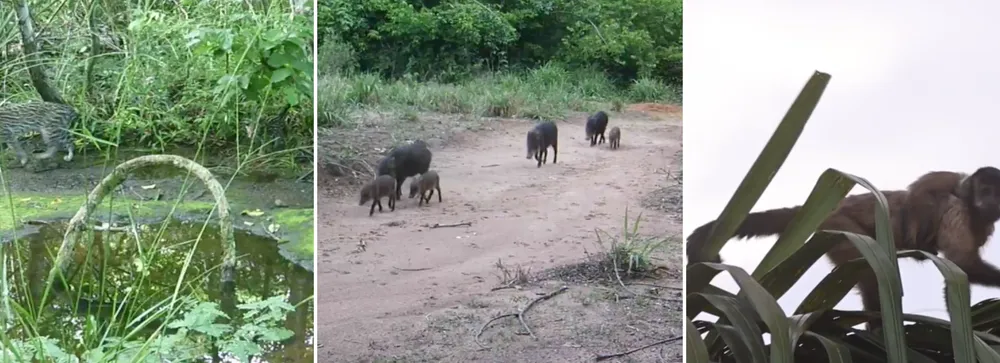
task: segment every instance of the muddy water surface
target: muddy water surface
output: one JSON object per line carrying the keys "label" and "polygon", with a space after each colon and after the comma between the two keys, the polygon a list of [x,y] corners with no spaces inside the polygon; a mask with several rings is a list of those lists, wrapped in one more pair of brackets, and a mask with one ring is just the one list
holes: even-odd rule
{"label": "muddy water surface", "polygon": [[[70,291],[57,294],[55,302],[44,308],[44,318],[36,327],[38,335],[48,336],[61,342],[63,349],[81,336],[95,336],[83,333],[95,325],[118,324],[120,328],[110,330],[114,332],[138,332],[133,341],[147,336],[164,321],[155,318],[151,326],[140,328],[133,321],[146,321],[139,315],[172,296],[180,271],[188,264],[180,294],[195,297],[198,301],[217,302],[221,300],[219,269],[223,253],[217,227],[210,225],[202,232],[202,223],[170,222],[165,225],[145,225],[136,233],[126,230],[94,232],[94,245],[88,250],[77,248]],[[286,297],[288,303],[298,308],[286,315],[283,326],[295,335],[277,346],[267,346],[262,362],[313,362],[313,310],[311,301],[301,302],[313,294],[313,273],[281,257],[274,240],[237,231],[235,236],[238,250],[236,304],[255,302],[275,296]],[[43,226],[15,242],[6,242],[5,255],[9,266],[14,266],[11,276],[11,299],[26,307],[31,306],[30,301],[37,301],[44,287],[44,282],[62,238],[64,225]],[[12,332],[14,338],[24,338],[32,335],[21,329]],[[240,312],[225,311],[236,318],[234,326],[242,325]],[[112,317],[113,307],[124,305],[117,319]],[[194,252],[189,263],[185,260],[193,248]],[[135,243],[136,234],[141,242]]]}

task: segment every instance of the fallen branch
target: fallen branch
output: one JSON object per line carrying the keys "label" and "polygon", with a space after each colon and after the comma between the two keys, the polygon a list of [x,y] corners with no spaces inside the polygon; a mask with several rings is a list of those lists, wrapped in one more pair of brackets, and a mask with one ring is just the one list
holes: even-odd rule
{"label": "fallen branch", "polygon": [[506,317],[516,317],[527,332],[532,338],[537,338],[526,323],[524,319],[524,314],[539,302],[549,299],[569,289],[566,285],[557,290],[541,296],[533,300],[517,313],[510,313],[501,315],[493,318],[481,326],[475,338],[476,343],[481,347],[486,348],[486,346],[482,344],[479,338],[488,326],[493,322]]}
{"label": "fallen branch", "polygon": [[487,168],[499,166],[501,164],[491,164],[487,165],[481,166],[483,168]]}
{"label": "fallen branch", "polygon": [[638,282],[629,282],[625,284],[628,285],[633,285],[646,286],[664,289],[675,290],[683,290],[683,287],[669,286],[655,284]]}
{"label": "fallen branch", "polygon": [[510,281],[509,283],[499,286],[490,289],[491,293],[492,292],[515,287],[515,282],[517,281]]}
{"label": "fallen branch", "polygon": [[401,271],[414,272],[430,270],[432,268],[400,268],[393,266],[394,269]]}
{"label": "fallen branch", "polygon": [[660,345],[667,343],[681,340],[683,336],[679,336],[675,337],[669,338],[654,342],[649,344],[641,347],[636,348],[623,352],[611,354],[603,355],[597,355],[596,361],[600,361],[624,356],[655,346]]}
{"label": "fallen branch", "polygon": [[440,224],[436,223],[433,225],[427,226],[431,229],[440,228],[458,227],[463,226],[471,226],[473,222],[461,222],[463,223],[447,224]]}

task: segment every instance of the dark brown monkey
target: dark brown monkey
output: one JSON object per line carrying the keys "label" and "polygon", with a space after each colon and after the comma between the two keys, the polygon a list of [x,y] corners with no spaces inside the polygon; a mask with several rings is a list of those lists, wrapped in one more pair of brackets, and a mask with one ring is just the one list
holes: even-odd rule
{"label": "dark brown monkey", "polygon": [[925,173],[907,187],[908,194],[899,212],[900,226],[905,238],[904,245],[933,244],[938,224],[936,220],[943,212],[942,206],[947,204],[948,197],[955,194],[962,182],[968,175],[964,173],[941,171]]}
{"label": "dark brown monkey", "polygon": [[[895,242],[897,249],[914,249],[936,254],[940,252],[948,259],[963,269],[971,283],[1000,288],[1000,270],[983,260],[978,252],[994,231],[994,223],[1000,220],[1000,169],[984,166],[971,175],[949,172],[931,172],[919,178],[905,190],[882,191],[888,202]],[[875,219],[876,197],[870,193],[847,196],[820,226],[818,230],[839,230],[875,237]],[[774,209],[749,214],[733,236],[743,238],[776,235],[784,231],[801,206],[789,208]],[[705,242],[714,225],[713,221],[695,229],[688,239],[688,251],[689,263],[706,262],[722,262],[719,256],[701,256],[697,252]],[[870,270],[859,279],[858,286],[865,311],[880,311],[877,280]],[[828,259],[839,266],[862,255],[846,238],[827,252]]]}

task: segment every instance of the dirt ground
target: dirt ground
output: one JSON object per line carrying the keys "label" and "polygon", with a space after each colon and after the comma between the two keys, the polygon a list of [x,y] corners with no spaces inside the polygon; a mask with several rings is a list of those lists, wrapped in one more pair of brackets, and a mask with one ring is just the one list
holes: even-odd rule
{"label": "dirt ground", "polygon": [[[607,143],[591,147],[584,136],[585,114],[576,114],[558,123],[560,144],[557,164],[550,148],[548,163],[537,169],[535,160],[525,160],[525,134],[533,122],[528,120],[486,119],[477,124],[443,116],[423,116],[420,124],[431,125],[413,133],[429,143],[433,154],[431,169],[440,172],[443,203],[435,195],[429,205],[417,206],[417,199],[407,199],[409,180],[404,186],[404,196],[393,213],[383,201],[384,211],[368,217],[369,206],[358,206],[358,183],[368,177],[333,161],[320,168],[317,262],[318,273],[317,310],[318,362],[593,362],[596,356],[637,348],[661,340],[681,336],[681,188],[679,181],[682,130],[681,109],[673,105],[632,105],[623,112],[610,112],[610,125],[622,128],[621,149],[609,150]],[[641,212],[640,235],[673,237],[656,262],[664,268],[624,289],[612,277],[613,273],[594,262],[607,247],[597,243],[595,227],[614,235],[621,233],[627,206],[630,221]],[[680,362],[683,354],[680,339],[609,361],[632,362]],[[566,290],[534,305],[523,317],[536,339],[526,333],[516,318],[504,318],[489,325],[476,343],[478,329],[495,316],[518,311],[534,299],[565,286]],[[374,121],[357,132],[387,143],[400,136],[386,131],[388,124]],[[490,291],[501,284],[500,271],[520,270],[531,278],[517,287]],[[354,136],[321,131],[320,149],[340,147]],[[470,223],[459,227],[431,228],[436,224]]]}

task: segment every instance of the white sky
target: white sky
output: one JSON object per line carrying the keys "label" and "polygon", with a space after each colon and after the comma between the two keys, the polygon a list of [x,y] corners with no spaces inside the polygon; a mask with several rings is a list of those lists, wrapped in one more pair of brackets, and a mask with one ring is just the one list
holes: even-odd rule
{"label": "white sky", "polygon": [[[795,147],[753,211],[803,204],[822,171],[831,167],[866,178],[880,189],[903,189],[920,174],[933,170],[972,172],[981,165],[1000,165],[1000,41],[999,3],[982,0],[945,3],[897,0],[820,2],[781,0],[745,1],[741,0],[685,1],[685,38],[684,234],[717,217],[814,69],[831,74],[833,79]],[[933,264],[901,259],[904,312],[947,318],[942,292],[943,279]],[[776,239],[731,240],[721,252],[723,260],[752,272]],[[833,266],[825,256],[778,302],[789,315]],[[972,286],[972,303],[1000,295],[999,289]],[[1000,242],[989,242],[985,249],[985,259],[1000,265]],[[854,289],[836,308],[854,310],[862,307]],[[713,283],[730,291],[738,291],[735,283],[723,272]],[[865,191],[858,185],[851,194]]]}

